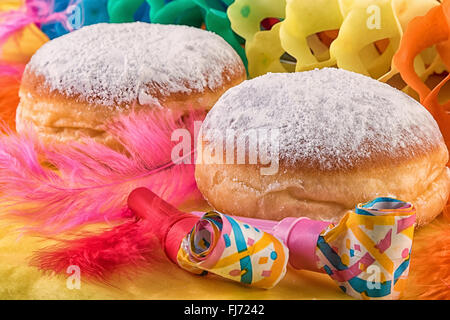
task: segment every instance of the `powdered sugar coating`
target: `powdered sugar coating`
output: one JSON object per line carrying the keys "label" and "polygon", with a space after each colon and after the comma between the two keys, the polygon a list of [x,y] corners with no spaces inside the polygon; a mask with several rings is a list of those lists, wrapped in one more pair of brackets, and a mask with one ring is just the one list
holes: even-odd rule
{"label": "powdered sugar coating", "polygon": [[[326,171],[353,168],[382,159],[397,159],[412,158],[422,151],[427,151],[442,145],[443,139],[436,122],[428,111],[416,101],[402,92],[388,85],[359,74],[339,69],[326,68],[305,72],[268,74],[242,83],[228,90],[219,100],[208,114],[202,126],[202,138],[212,144],[220,142],[227,129],[239,132],[262,129],[279,129],[279,159],[288,165],[294,165]],[[271,145],[270,134],[258,135],[258,144],[264,148]]]}
{"label": "powdered sugar coating", "polygon": [[157,95],[168,95],[172,93],[181,93],[202,92],[207,88],[214,90],[223,86],[223,74],[226,70],[230,78],[235,70],[229,67],[242,63],[235,51],[219,36],[211,32],[191,27],[174,25],[163,25],[137,22],[121,24],[99,24],[88,26],[53,40],[42,46],[32,58],[27,68],[37,74],[45,77],[46,85],[51,89],[70,96],[74,95],[86,101],[110,106],[137,101],[139,97],[146,97],[145,101],[150,101],[156,90],[149,90],[149,86],[157,89]]}

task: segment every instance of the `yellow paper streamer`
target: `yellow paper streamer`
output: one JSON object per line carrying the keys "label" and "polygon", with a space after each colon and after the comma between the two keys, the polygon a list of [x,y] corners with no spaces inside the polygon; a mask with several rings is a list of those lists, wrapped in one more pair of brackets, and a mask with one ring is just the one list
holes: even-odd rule
{"label": "yellow paper streamer", "polygon": [[281,45],[279,37],[279,30],[282,24],[278,23],[270,30],[257,32],[254,36],[254,40],[249,42],[246,46],[246,53],[249,60],[249,74],[253,77],[263,75],[269,72],[291,72],[295,71],[295,62],[287,63],[282,63],[280,59],[285,52],[285,51]]}
{"label": "yellow paper streamer", "polygon": [[286,9],[286,18],[282,23],[280,30],[280,34],[281,44],[285,51],[297,60],[296,71],[310,70],[316,68],[331,67],[337,63],[333,56],[323,61],[311,51],[310,44],[316,34],[323,31],[339,29],[344,19],[345,10],[339,0],[319,0],[315,1],[293,0],[288,2]]}
{"label": "yellow paper streamer", "polygon": [[[392,58],[399,45],[401,37],[401,26],[395,14],[392,1],[386,0],[360,0],[355,1],[340,28],[339,35],[335,41],[331,44],[330,50],[330,54],[337,62],[337,67],[377,78],[390,71]],[[376,42],[387,38],[390,42],[381,54],[375,44]],[[359,29],[359,33],[354,31]]]}
{"label": "yellow paper streamer", "polygon": [[[231,22],[232,29],[246,40],[246,51],[249,62],[249,76],[254,77],[270,72],[286,72],[301,71],[333,66],[364,74],[386,82],[399,72],[392,66],[392,58],[398,48],[404,30],[411,19],[419,15],[424,15],[429,9],[440,4],[435,0],[301,0],[279,1],[268,0],[264,1],[236,0],[229,8],[227,12]],[[444,68],[434,48],[429,48],[416,57],[415,67],[418,74],[424,81],[430,74],[442,72]],[[281,22],[275,24],[271,30],[260,30],[260,22],[267,17],[279,18]],[[338,35],[329,37],[334,33]]]}
{"label": "yellow paper streamer", "polygon": [[286,4],[285,0],[262,0],[258,1],[250,0],[237,0],[228,8],[227,13],[233,30],[247,41],[247,42],[252,40],[256,33],[260,32],[260,23],[266,18],[277,18],[284,19],[285,15],[285,10]]}

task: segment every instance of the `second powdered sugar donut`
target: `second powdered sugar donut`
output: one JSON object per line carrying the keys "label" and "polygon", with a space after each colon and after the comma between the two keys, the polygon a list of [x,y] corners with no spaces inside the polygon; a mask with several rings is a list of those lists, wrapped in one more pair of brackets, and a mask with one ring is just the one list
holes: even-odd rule
{"label": "second powdered sugar donut", "polygon": [[436,121],[424,107],[401,91],[362,75],[338,69],[324,69],[298,73],[269,74],[247,81],[227,91],[217,102],[204,121],[198,141],[196,178],[199,189],[214,208],[227,214],[277,220],[287,217],[303,216],[337,222],[341,216],[358,203],[367,202],[377,197],[388,196],[412,202],[417,209],[417,223],[422,226],[435,218],[442,210],[447,200],[450,187],[450,175],[447,166],[448,152]]}

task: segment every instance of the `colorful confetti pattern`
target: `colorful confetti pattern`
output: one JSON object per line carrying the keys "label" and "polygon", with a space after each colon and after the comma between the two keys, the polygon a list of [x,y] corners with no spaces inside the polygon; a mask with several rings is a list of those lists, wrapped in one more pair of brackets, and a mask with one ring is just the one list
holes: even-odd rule
{"label": "colorful confetti pattern", "polygon": [[378,198],[365,204],[359,204],[354,211],[349,211],[337,226],[331,224],[319,237],[316,249],[316,254],[318,258],[318,267],[335,280],[343,291],[351,296],[361,299],[399,299],[404,291],[409,270],[410,256],[413,237],[415,218],[415,210],[412,204],[390,198]]}
{"label": "colorful confetti pattern", "polygon": [[288,259],[288,249],[279,239],[248,224],[240,222],[229,216],[215,212],[209,212],[202,217],[190,233],[184,239],[178,254],[178,262],[181,267],[193,273],[201,274],[207,271],[244,284],[267,289],[273,287],[285,276]]}

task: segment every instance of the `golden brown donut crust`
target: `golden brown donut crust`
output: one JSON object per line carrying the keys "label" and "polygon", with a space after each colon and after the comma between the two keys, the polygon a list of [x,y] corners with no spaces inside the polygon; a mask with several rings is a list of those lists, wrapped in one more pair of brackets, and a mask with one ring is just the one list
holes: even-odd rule
{"label": "golden brown donut crust", "polygon": [[[337,222],[346,211],[354,208],[356,204],[366,202],[382,196],[389,196],[413,203],[417,210],[417,225],[422,226],[433,220],[441,212],[447,201],[450,190],[450,171],[445,165],[448,160],[448,153],[445,145],[441,145],[434,152],[394,165],[387,160],[371,168],[360,168],[346,171],[332,172],[325,172],[280,166],[277,175],[261,175],[259,165],[197,164],[195,174],[198,187],[211,205],[216,209],[227,214],[266,219],[279,220],[285,217],[306,217]],[[203,152],[204,157],[209,156]],[[205,163],[209,160],[205,158]]]}

